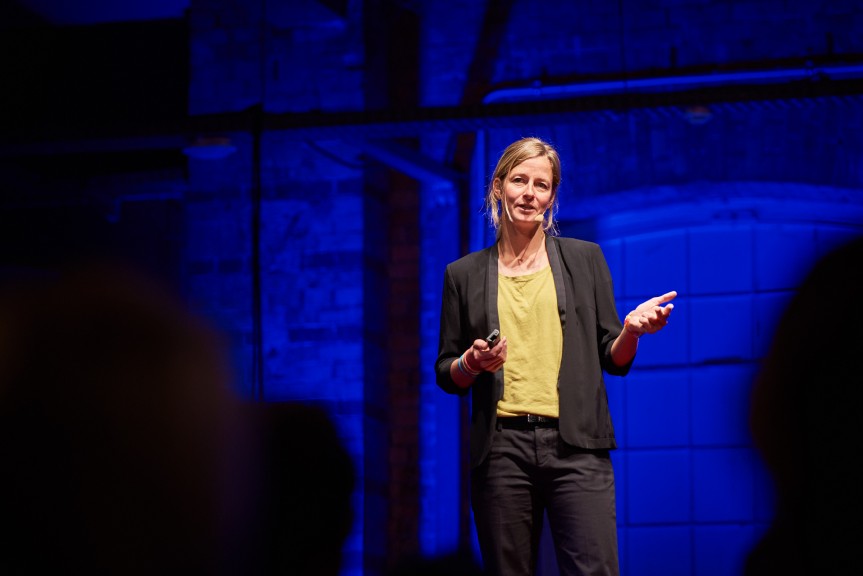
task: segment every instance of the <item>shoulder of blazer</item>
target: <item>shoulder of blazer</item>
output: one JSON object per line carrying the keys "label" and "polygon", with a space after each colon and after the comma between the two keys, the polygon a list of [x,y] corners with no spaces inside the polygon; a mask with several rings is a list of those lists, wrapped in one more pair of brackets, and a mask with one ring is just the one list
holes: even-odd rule
{"label": "shoulder of blazer", "polygon": [[561,250],[570,253],[594,253],[600,248],[598,244],[594,242],[573,238],[565,237],[553,237],[553,241],[556,241]]}
{"label": "shoulder of blazer", "polygon": [[598,273],[604,277],[603,270],[607,268],[602,250],[599,244],[589,241],[572,238],[554,238],[559,250],[563,268],[571,273],[577,270],[579,274],[588,274],[592,276]]}
{"label": "shoulder of blazer", "polygon": [[592,267],[598,256],[602,254],[600,246],[597,243],[573,238],[559,237],[553,237],[553,241],[555,242],[559,249],[560,254],[565,266],[574,266],[579,267],[588,266]]}

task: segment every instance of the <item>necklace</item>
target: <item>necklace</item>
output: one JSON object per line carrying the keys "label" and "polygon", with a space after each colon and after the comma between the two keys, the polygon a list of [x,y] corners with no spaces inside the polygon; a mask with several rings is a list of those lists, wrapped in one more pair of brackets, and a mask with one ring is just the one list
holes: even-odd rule
{"label": "necklace", "polygon": [[[501,250],[501,254],[499,258],[501,268],[506,271],[513,272],[528,273],[537,270],[545,265],[547,259],[543,244],[539,245],[536,249],[528,253],[530,249],[529,244],[520,254],[516,254],[511,250],[511,246]],[[508,256],[511,251],[513,256]]]}
{"label": "necklace", "polygon": [[[532,253],[529,257],[525,256],[523,252],[522,255],[515,255],[513,261],[515,265],[520,266],[524,266],[528,267],[535,262],[538,254],[539,254],[539,250]],[[510,266],[514,265],[510,262]]]}

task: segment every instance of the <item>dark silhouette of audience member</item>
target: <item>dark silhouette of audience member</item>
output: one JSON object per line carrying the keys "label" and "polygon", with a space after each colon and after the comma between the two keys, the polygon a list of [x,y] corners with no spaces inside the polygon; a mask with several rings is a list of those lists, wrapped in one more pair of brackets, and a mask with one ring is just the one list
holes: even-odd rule
{"label": "dark silhouette of audience member", "polygon": [[863,327],[856,311],[863,288],[863,239],[858,239],[829,253],[816,264],[797,291],[780,320],[770,350],[753,390],[750,420],[754,441],[774,481],[777,499],[775,517],[769,529],[750,554],[745,572],[748,576],[775,575],[833,575],[860,572],[859,549],[862,534],[860,493],[863,477],[855,452],[863,438],[860,413],[863,406],[863,378],[857,361],[863,353]]}
{"label": "dark silhouette of audience member", "polygon": [[256,527],[247,534],[250,554],[237,565],[237,573],[276,574],[300,576],[337,576],[342,565],[342,547],[352,528],[354,517],[351,500],[356,485],[354,464],[340,441],[332,421],[323,410],[311,406],[280,402],[251,404],[247,406],[260,454],[256,460],[264,464],[257,469],[257,476],[251,479],[251,492],[257,496],[253,509],[256,513],[251,524]]}
{"label": "dark silhouette of audience member", "polygon": [[388,573],[388,576],[482,576],[483,572],[478,562],[476,562],[468,549],[438,556],[420,556],[404,559],[398,563],[394,569]]}
{"label": "dark silhouette of audience member", "polygon": [[190,312],[165,287],[133,271],[117,266],[90,266],[54,278],[5,287],[0,297],[0,557],[0,574],[79,572],[94,574],[335,574],[351,521],[349,501],[353,486],[353,468],[330,423],[321,411],[300,406],[245,405],[232,391],[227,349],[219,334]]}
{"label": "dark silhouette of audience member", "polygon": [[4,536],[0,563],[6,564],[4,573],[35,573],[77,569],[93,573],[214,572],[219,566],[213,552],[219,549],[221,485],[225,441],[238,424],[221,360],[226,356],[216,336],[188,314],[160,285],[129,270],[95,265],[49,281],[29,282],[7,290],[2,302],[2,360],[0,364],[0,449],[4,470],[0,484]]}

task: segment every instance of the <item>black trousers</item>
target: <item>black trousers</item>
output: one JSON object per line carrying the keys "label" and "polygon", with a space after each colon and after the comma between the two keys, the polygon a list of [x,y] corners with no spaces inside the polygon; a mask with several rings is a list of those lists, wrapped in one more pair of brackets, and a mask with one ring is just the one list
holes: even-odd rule
{"label": "black trousers", "polygon": [[562,441],[557,428],[514,429],[498,426],[488,459],[472,472],[471,483],[472,506],[485,570],[491,576],[508,576],[533,575],[536,567],[544,513],[548,513],[560,574],[569,576],[604,575],[617,576],[619,572],[617,542],[614,474],[608,450],[597,451],[575,448]]}

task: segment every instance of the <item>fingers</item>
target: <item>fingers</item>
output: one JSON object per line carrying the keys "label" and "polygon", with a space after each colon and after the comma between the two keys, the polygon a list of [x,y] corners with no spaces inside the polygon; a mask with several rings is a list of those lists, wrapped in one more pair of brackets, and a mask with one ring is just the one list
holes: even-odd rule
{"label": "fingers", "polygon": [[674,299],[677,295],[677,291],[670,291],[660,296],[655,298],[658,304],[663,304],[669,302]]}
{"label": "fingers", "polygon": [[673,290],[671,292],[667,292],[661,296],[656,296],[639,304],[631,313],[638,314],[667,303],[677,298],[677,291]]}
{"label": "fingers", "polygon": [[504,364],[505,360],[499,357],[496,361],[486,367],[485,370],[489,372],[497,372]]}
{"label": "fingers", "polygon": [[673,305],[670,304],[664,307],[658,306],[653,309],[653,314],[649,318],[652,324],[660,324],[663,326],[667,323],[667,319],[673,309]]}
{"label": "fingers", "polygon": [[[654,310],[662,305],[667,303],[674,299],[678,295],[676,291],[671,291],[662,295],[650,299],[638,305],[629,315],[639,315]],[[669,304],[664,307],[668,309],[668,311],[663,313],[667,316],[673,308],[673,304]]]}
{"label": "fingers", "polygon": [[479,339],[474,341],[473,348],[473,356],[477,361],[481,370],[494,372],[500,369],[506,360],[507,344],[506,336],[502,336],[493,347],[489,348],[488,343],[484,340]]}
{"label": "fingers", "polygon": [[644,302],[626,316],[624,328],[633,334],[639,336],[645,334],[654,333],[666,326],[669,317],[674,308],[673,304],[668,304],[664,306],[659,305],[670,300],[677,296],[676,290]]}
{"label": "fingers", "polygon": [[487,341],[483,339],[474,340],[473,347],[478,357],[484,354],[486,355],[490,354],[495,356],[500,354],[502,350],[506,350],[506,337],[504,336],[499,339],[493,347],[489,347]]}
{"label": "fingers", "polygon": [[649,324],[655,331],[663,327],[667,324],[667,317],[664,313],[662,308],[658,308],[653,316],[649,316],[647,320]]}
{"label": "fingers", "polygon": [[648,308],[668,303],[672,300],[678,295],[676,291],[670,291],[660,296],[654,297],[646,301],[639,305],[636,309],[637,311],[643,307]]}

